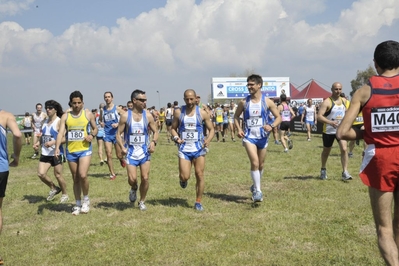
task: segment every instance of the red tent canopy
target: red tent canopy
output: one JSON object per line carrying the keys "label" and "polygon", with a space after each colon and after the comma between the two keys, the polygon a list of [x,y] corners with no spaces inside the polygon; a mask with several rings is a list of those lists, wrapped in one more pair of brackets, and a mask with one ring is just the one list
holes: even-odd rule
{"label": "red tent canopy", "polygon": [[316,83],[316,81],[312,79],[303,89],[296,94],[291,97],[293,99],[298,99],[317,98],[323,98],[323,99],[328,97],[331,96],[331,92],[330,92],[326,90]]}
{"label": "red tent canopy", "polygon": [[294,98],[300,91],[291,83],[290,84],[290,93],[291,97],[289,98]]}

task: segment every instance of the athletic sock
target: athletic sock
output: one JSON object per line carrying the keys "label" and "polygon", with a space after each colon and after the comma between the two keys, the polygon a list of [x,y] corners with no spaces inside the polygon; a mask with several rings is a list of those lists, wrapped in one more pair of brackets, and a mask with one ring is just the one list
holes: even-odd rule
{"label": "athletic sock", "polygon": [[260,188],[260,171],[258,170],[254,171],[251,171],[251,176],[253,180],[254,186],[256,190],[257,191],[261,191]]}

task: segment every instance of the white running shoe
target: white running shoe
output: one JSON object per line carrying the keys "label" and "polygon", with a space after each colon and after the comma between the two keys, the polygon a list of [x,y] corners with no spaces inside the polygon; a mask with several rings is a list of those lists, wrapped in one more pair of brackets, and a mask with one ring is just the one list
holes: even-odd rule
{"label": "white running shoe", "polygon": [[81,213],[86,214],[89,212],[90,208],[90,201],[88,200],[86,201],[84,201],[81,208]]}
{"label": "white running shoe", "polygon": [[53,190],[50,190],[49,195],[47,198],[47,201],[52,201],[56,195],[60,193],[61,192],[61,188],[57,187]]}
{"label": "white running shoe", "polygon": [[347,181],[352,179],[352,176],[348,173],[350,172],[346,171],[342,173],[342,179],[343,181]]}
{"label": "white running shoe", "polygon": [[72,215],[76,216],[80,214],[81,212],[81,207],[79,206],[74,206],[72,209]]}
{"label": "white running shoe", "polygon": [[147,208],[144,202],[142,201],[141,200],[138,204],[139,209],[142,211],[146,211],[147,209]]}
{"label": "white running shoe", "polygon": [[60,203],[64,203],[68,202],[69,198],[67,194],[63,194],[60,199]]}

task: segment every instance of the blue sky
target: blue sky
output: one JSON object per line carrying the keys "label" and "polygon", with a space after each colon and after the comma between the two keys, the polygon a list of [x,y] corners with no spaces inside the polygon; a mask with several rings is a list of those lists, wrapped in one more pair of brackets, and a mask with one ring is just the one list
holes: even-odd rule
{"label": "blue sky", "polygon": [[66,107],[69,95],[74,90],[82,91],[86,108],[92,109],[102,102],[104,91],[113,91],[116,104],[125,104],[134,89],[141,89],[147,92],[148,106],[164,104],[177,100],[183,104],[182,96],[185,89],[192,88],[205,99],[210,95],[210,82],[212,77],[223,77],[254,72],[267,77],[289,77],[292,83],[300,85],[313,78],[328,88],[334,81],[340,81],[347,93],[351,90],[350,82],[356,75],[357,70],[364,70],[372,61],[372,54],[375,46],[384,40],[397,38],[399,3],[395,0],[324,1],[320,0],[196,0],[123,0],[119,1],[93,0],[78,1],[64,0],[50,1],[46,0],[0,0],[0,64],[1,92],[0,107],[17,114],[33,111],[36,103],[54,99]]}

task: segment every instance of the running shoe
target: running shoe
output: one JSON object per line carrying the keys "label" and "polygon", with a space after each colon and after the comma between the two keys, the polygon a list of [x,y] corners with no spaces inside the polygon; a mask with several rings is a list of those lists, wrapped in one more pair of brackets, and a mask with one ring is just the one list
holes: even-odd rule
{"label": "running shoe", "polygon": [[31,158],[31,159],[35,159],[37,156],[36,152]]}
{"label": "running shoe", "polygon": [[60,203],[64,203],[68,202],[69,198],[67,194],[63,194],[60,199]]}
{"label": "running shoe", "polygon": [[184,182],[180,180],[180,184],[181,188],[185,189],[187,186],[188,182],[186,181]]}
{"label": "running shoe", "polygon": [[129,192],[129,198],[130,202],[134,203],[136,201],[137,197],[137,188],[135,191],[132,187],[131,190]]}
{"label": "running shoe", "polygon": [[80,212],[84,214],[87,214],[89,212],[90,208],[90,202],[89,200],[85,200],[82,205]]}
{"label": "running shoe", "polygon": [[285,148],[284,151],[286,153],[288,153],[288,148]]}
{"label": "running shoe", "polygon": [[327,176],[326,169],[321,169],[320,174],[320,179],[322,180],[326,180],[327,178]]}
{"label": "running shoe", "polygon": [[104,161],[100,161],[100,166],[103,166],[104,165]]}
{"label": "running shoe", "polygon": [[277,140],[276,139],[274,143],[277,145],[280,145],[281,143],[281,142]]}
{"label": "running shoe", "polygon": [[252,184],[250,188],[250,192],[253,193],[255,191],[254,184]]}
{"label": "running shoe", "polygon": [[194,206],[195,210],[200,211],[204,211],[204,209],[201,203],[197,202],[196,202]]}
{"label": "running shoe", "polygon": [[342,173],[342,180],[345,181],[352,180],[352,176],[350,175],[348,171],[346,171]]}
{"label": "running shoe", "polygon": [[47,201],[52,201],[56,195],[60,193],[61,192],[61,188],[57,187],[53,190],[50,190],[49,195],[47,198]]}
{"label": "running shoe", "polygon": [[262,192],[258,191],[254,191],[256,192],[253,192],[252,199],[255,202],[262,202],[263,200],[263,196]]}
{"label": "running shoe", "polygon": [[126,167],[126,163],[125,160],[121,159],[120,161],[120,165],[124,168]]}
{"label": "running shoe", "polygon": [[309,139],[308,137],[307,141],[311,141],[310,137]]}
{"label": "running shoe", "polygon": [[349,158],[353,158],[353,153],[351,152],[349,152],[348,155]]}
{"label": "running shoe", "polygon": [[79,206],[74,206],[72,209],[72,215],[74,215],[75,216],[80,214],[81,212],[81,207]]}
{"label": "running shoe", "polygon": [[110,178],[111,182],[112,181],[116,179],[116,175],[112,175],[111,173]]}
{"label": "running shoe", "polygon": [[139,209],[142,211],[146,211],[147,209],[147,208],[144,202],[142,201],[141,200],[138,204]]}
{"label": "running shoe", "polygon": [[293,141],[290,139],[288,139],[288,148],[291,149],[293,148]]}

